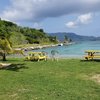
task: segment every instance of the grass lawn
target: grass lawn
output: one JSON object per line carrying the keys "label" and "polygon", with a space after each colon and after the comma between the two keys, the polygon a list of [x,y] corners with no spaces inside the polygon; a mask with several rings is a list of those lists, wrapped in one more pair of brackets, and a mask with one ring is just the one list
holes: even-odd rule
{"label": "grass lawn", "polygon": [[0,100],[100,100],[100,61],[81,61],[78,59],[61,59],[57,62],[58,61],[51,61],[51,60],[44,62],[46,61],[35,62],[25,61],[22,59],[18,59],[12,58],[14,59],[9,58],[11,59],[8,59],[7,63],[12,63],[12,64],[9,68],[0,70]]}

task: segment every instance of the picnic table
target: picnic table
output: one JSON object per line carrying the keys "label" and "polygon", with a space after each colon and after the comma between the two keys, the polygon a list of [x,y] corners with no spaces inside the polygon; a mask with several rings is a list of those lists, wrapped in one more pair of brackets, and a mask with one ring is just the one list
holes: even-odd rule
{"label": "picnic table", "polygon": [[85,56],[86,61],[87,60],[100,59],[100,50],[87,50],[84,52],[88,54]]}

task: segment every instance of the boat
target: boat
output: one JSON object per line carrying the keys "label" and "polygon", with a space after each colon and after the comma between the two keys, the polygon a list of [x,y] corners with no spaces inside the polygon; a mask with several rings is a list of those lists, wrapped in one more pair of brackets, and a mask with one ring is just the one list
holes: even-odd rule
{"label": "boat", "polygon": [[61,44],[58,44],[58,46],[63,46],[63,43],[59,43]]}

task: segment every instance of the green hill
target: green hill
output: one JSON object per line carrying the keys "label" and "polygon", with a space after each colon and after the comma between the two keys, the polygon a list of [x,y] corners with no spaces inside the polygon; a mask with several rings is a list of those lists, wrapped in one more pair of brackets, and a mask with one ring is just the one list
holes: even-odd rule
{"label": "green hill", "polygon": [[53,43],[57,43],[57,41],[55,37],[51,36],[50,36],[43,31],[43,29],[39,29],[39,30],[33,28],[25,27],[18,26],[18,25],[12,22],[3,20],[0,20],[0,37],[2,37],[2,36],[7,38],[12,44],[12,45],[27,44],[38,44]]}

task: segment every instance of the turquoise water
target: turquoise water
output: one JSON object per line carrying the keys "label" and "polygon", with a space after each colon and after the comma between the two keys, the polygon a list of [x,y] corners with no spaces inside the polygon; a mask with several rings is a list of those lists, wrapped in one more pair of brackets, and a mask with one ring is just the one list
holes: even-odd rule
{"label": "turquoise water", "polygon": [[87,41],[85,42],[78,42],[74,44],[66,46],[60,46],[48,48],[38,49],[40,50],[33,50],[36,51],[43,51],[47,52],[50,57],[50,55],[52,50],[55,50],[59,52],[57,55],[57,56],[62,57],[73,57],[71,58],[76,57],[80,57],[84,56],[85,53],[83,52],[86,50],[92,50],[90,49],[95,50],[100,50],[100,41]]}

